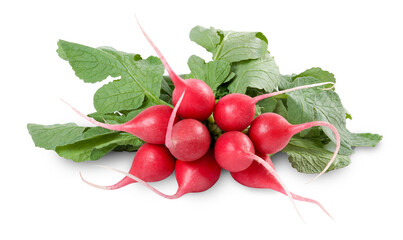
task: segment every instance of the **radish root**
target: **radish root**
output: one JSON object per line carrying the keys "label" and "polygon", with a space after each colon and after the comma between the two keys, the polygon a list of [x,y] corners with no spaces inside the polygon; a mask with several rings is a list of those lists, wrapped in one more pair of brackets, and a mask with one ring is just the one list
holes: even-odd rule
{"label": "radish root", "polygon": [[[331,84],[335,85],[334,84],[333,82],[322,82],[324,83],[319,83],[307,85],[300,86],[289,89],[284,90],[266,94],[264,94],[257,96],[252,99],[252,103],[255,104],[259,101],[263,99],[286,93],[291,92],[302,89],[311,88],[324,85]],[[334,86],[331,87],[326,89],[327,90],[333,88]],[[322,89],[322,90],[326,90],[324,89]]]}
{"label": "radish root", "polygon": [[168,124],[167,129],[165,140],[165,144],[169,150],[171,147],[171,142],[173,125],[176,117],[179,106],[180,106],[186,91],[184,91],[176,104],[176,105],[173,110],[170,117]]}
{"label": "radish root", "polygon": [[99,126],[108,129],[118,131],[123,131],[122,126],[120,125],[112,125],[104,123],[99,122],[94,119],[89,117],[83,113],[78,110],[66,101],[62,99],[59,99],[63,102],[70,107],[78,114],[85,119],[97,126]]}
{"label": "radish root", "polygon": [[[96,165],[96,166],[114,171],[120,173],[133,180],[143,185],[158,195],[167,199],[176,199],[182,196],[183,194],[180,190],[179,188],[176,194],[171,195],[168,195],[161,192],[140,178],[137,177],[127,172],[117,169],[108,166],[100,165]],[[88,181],[83,178],[81,172],[80,173],[81,179],[86,183],[91,186],[97,188],[105,190],[109,190],[108,189],[107,187],[94,184]]]}
{"label": "radish root", "polygon": [[321,176],[321,175],[327,171],[336,158],[340,148],[340,136],[337,129],[331,124],[326,122],[320,121],[312,121],[314,122],[310,122],[297,125],[294,125],[294,130],[296,133],[315,126],[324,126],[330,128],[333,132],[335,136],[336,140],[336,148],[331,159],[327,164],[323,170],[315,177],[311,180],[306,183],[311,183]]}
{"label": "radish root", "polygon": [[264,160],[258,156],[252,153],[248,153],[248,156],[252,159],[256,161],[267,169],[269,173],[273,175],[280,184],[286,193],[286,194],[289,198],[296,211],[302,220],[304,222],[305,222],[304,219],[301,214],[297,207],[293,197],[292,196],[290,192],[281,179],[278,174],[269,163],[268,163]]}

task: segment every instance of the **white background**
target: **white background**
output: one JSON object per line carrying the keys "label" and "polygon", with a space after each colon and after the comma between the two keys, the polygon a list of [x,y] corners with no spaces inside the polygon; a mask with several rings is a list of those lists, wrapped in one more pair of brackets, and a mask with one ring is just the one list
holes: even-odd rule
{"label": "white background", "polygon": [[[403,36],[401,8],[396,1],[186,1],[74,1],[3,1],[0,5],[1,41],[0,48],[1,87],[0,96],[1,111],[0,206],[0,239],[287,239],[348,239],[370,237],[386,239],[401,239],[402,201],[402,165],[401,116]],[[57,40],[62,39],[95,47],[111,46],[123,51],[139,53],[144,57],[155,55],[135,24],[134,13],[138,15],[144,27],[178,73],[189,72],[186,63],[189,56],[194,53],[209,60],[210,55],[188,39],[189,30],[196,25],[239,31],[262,31],[269,40],[269,48],[283,74],[298,73],[310,67],[318,66],[334,73],[337,80],[337,91],[354,120],[348,122],[348,128],[355,132],[372,132],[382,134],[385,139],[375,148],[359,148],[352,156],[352,164],[346,168],[326,174],[310,185],[304,183],[313,176],[299,173],[292,168],[284,155],[272,159],[279,173],[293,192],[319,200],[332,214],[337,221],[332,221],[315,206],[307,203],[297,203],[307,223],[303,224],[286,197],[270,190],[249,189],[234,182],[228,172],[224,172],[216,185],[204,193],[187,195],[177,200],[165,200],[139,185],[132,185],[116,191],[104,191],[90,187],[80,180],[78,173],[82,171],[86,178],[99,184],[112,184],[123,176],[93,166],[98,163],[128,171],[133,157],[133,153],[113,153],[96,162],[77,163],[61,158],[54,152],[35,148],[26,128],[26,123],[48,124],[74,122],[86,126],[91,126],[58,100],[64,98],[86,113],[93,112],[92,95],[102,84],[85,84],[75,76],[68,63],[60,59],[56,54]],[[172,177],[153,186],[167,193],[175,193],[176,180]]]}

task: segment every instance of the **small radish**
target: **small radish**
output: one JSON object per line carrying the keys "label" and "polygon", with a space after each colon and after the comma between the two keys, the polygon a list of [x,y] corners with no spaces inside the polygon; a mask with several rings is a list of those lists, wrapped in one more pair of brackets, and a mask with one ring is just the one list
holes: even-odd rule
{"label": "small radish", "polygon": [[253,161],[255,161],[263,166],[280,184],[286,193],[297,212],[302,219],[302,217],[296,206],[291,194],[285,186],[283,182],[277,173],[270,164],[255,154],[255,150],[252,142],[247,135],[241,132],[235,131],[231,131],[223,134],[217,139],[214,152],[217,163],[223,168],[231,172],[238,172],[243,171],[251,165]]}
{"label": "small radish", "polygon": [[[287,195],[284,189],[281,185],[276,179],[273,175],[267,173],[266,169],[256,162],[253,162],[247,169],[239,172],[231,172],[232,177],[239,183],[245,186],[253,188],[260,188],[271,189],[281,193]],[[295,200],[307,202],[315,204],[321,208],[328,216],[332,218],[331,216],[320,203],[314,200],[308,198],[302,197],[291,192],[291,197]],[[264,159],[274,169],[273,164],[269,156],[262,154],[258,153],[258,155]]]}
{"label": "small radish", "polygon": [[[96,125],[107,129],[119,131],[123,131],[131,134],[137,137],[146,142],[154,144],[164,144],[169,119],[173,110],[171,107],[164,105],[157,105],[149,107],[141,112],[135,117],[131,120],[123,124],[115,125],[108,124],[99,122],[87,116],[79,111],[71,105],[63,100],[61,100],[68,105],[77,113],[81,116],[86,119],[90,122]],[[175,118],[174,122],[178,122],[179,118]]]}
{"label": "small radish", "polygon": [[173,126],[172,132],[172,136],[170,144],[168,147],[170,152],[179,160],[184,161],[193,161],[198,159],[202,157],[208,150],[210,146],[211,140],[210,134],[206,126],[200,122],[196,120],[192,119],[185,119],[180,121]]}
{"label": "small radish", "polygon": [[281,91],[260,95],[253,98],[247,95],[237,93],[229,94],[221,98],[217,103],[214,109],[214,119],[220,129],[224,131],[241,131],[248,127],[254,119],[255,115],[255,106],[257,102],[263,99],[285,93],[307,88],[311,88],[328,84],[335,84],[331,82],[323,82],[325,83],[320,83],[302,86],[297,87]]}
{"label": "small radish", "polygon": [[213,111],[215,103],[215,97],[213,92],[211,88],[204,82],[198,79],[189,79],[185,80],[178,76],[172,69],[162,54],[146,33],[140,24],[137,18],[136,18],[139,26],[144,35],[155,51],[159,57],[168,73],[175,87],[172,97],[173,104],[176,105],[176,104],[182,94],[186,89],[187,95],[185,98],[184,102],[178,111],[178,115],[183,118],[189,118],[196,119],[202,121],[206,119],[210,116]]}
{"label": "small radish", "polygon": [[175,117],[178,110],[183,103],[184,98],[187,93],[188,92],[184,91],[178,101],[170,117],[166,134],[166,139],[165,143],[172,155],[179,160],[184,161],[193,161],[198,159],[205,155],[208,150],[210,146],[211,140],[210,134],[206,126],[200,122],[194,119],[185,119],[179,121],[173,126]]}
{"label": "small radish", "polygon": [[335,136],[336,140],[336,148],[333,155],[331,159],[321,173],[315,177],[312,181],[313,181],[324,173],[328,169],[335,159],[339,150],[340,146],[340,137],[338,131],[334,126],[329,123],[321,121],[316,121],[295,125],[290,124],[287,120],[280,115],[275,113],[265,113],[258,116],[252,123],[249,130],[249,135],[257,150],[258,151],[265,154],[272,154],[276,153],[280,151],[287,145],[290,140],[292,136],[306,129],[316,126],[324,126],[330,128],[333,132]]}
{"label": "small radish", "polygon": [[212,150],[209,150],[203,157],[195,161],[190,162],[186,162],[177,160],[175,166],[175,174],[178,185],[178,188],[176,193],[172,195],[168,195],[163,193],[156,189],[146,182],[134,175],[129,173],[112,168],[106,167],[107,168],[117,172],[121,173],[134,180],[141,183],[154,192],[163,197],[169,199],[177,199],[185,194],[190,193],[202,192],[207,190],[213,186],[218,180],[220,176],[221,172],[221,168],[216,162],[214,158],[214,154]]}
{"label": "small radish", "polygon": [[[137,176],[147,182],[153,182],[160,181],[166,178],[172,174],[174,170],[175,166],[175,161],[174,157],[170,154],[167,148],[163,145],[157,145],[146,143],[140,147],[135,155],[132,165],[129,171],[130,174]],[[137,182],[126,176],[122,180],[115,184],[110,186],[102,186],[91,183],[84,179],[80,173],[82,180],[91,186],[107,190],[111,190],[118,189],[132,183]]]}

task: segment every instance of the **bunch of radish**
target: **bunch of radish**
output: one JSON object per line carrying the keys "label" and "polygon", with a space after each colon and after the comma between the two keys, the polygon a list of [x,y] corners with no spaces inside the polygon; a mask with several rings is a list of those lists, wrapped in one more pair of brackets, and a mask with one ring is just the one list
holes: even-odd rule
{"label": "bunch of radish", "polygon": [[[89,117],[72,107],[76,112],[95,125],[108,129],[130,133],[146,142],[137,152],[129,172],[108,168],[126,175],[122,180],[112,186],[100,186],[89,182],[82,177],[83,181],[95,187],[110,190],[117,189],[136,182],[141,183],[159,195],[169,199],[179,198],[187,193],[206,191],[218,181],[222,169],[229,171],[234,179],[242,185],[255,188],[268,188],[287,195],[297,210],[294,200],[309,202],[316,204],[330,216],[318,201],[296,195],[289,190],[274,168],[269,156],[282,150],[288,143],[293,135],[313,126],[322,126],[329,127],[334,133],[337,143],[333,156],[329,161],[327,165],[315,179],[328,170],[337,155],[340,145],[340,139],[337,129],[329,123],[318,121],[295,125],[288,123],[286,119],[276,113],[264,113],[255,118],[255,104],[260,100],[284,93],[306,88],[311,88],[332,83],[327,82],[303,86],[281,91],[265,94],[252,98],[243,94],[229,94],[216,101],[213,91],[205,82],[197,79],[183,79],[173,71],[162,54],[140,26],[145,37],[157,53],[175,86],[172,97],[174,108],[163,105],[152,106],[144,110],[130,121],[120,125],[113,125],[99,122]],[[173,196],[162,193],[150,185],[149,182],[161,181],[171,175],[174,171],[178,185],[178,190]],[[219,128],[225,132],[216,139],[212,138],[204,120],[213,117]]]}

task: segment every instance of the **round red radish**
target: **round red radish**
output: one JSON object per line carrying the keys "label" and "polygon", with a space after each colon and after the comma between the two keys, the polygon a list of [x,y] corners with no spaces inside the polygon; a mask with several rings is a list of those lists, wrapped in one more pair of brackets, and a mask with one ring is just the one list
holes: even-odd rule
{"label": "round red radish", "polygon": [[213,186],[218,180],[220,176],[221,172],[221,168],[215,160],[213,150],[209,150],[203,157],[195,161],[189,162],[177,160],[175,167],[175,174],[179,187],[175,197],[179,197],[187,193],[196,192],[201,192],[205,191]]}
{"label": "round red radish", "polygon": [[253,121],[249,130],[249,136],[254,144],[258,152],[261,152],[265,154],[272,154],[276,153],[281,150],[286,146],[293,135],[297,133],[296,129],[284,118],[280,115],[273,113],[265,113],[260,115]]}
{"label": "round red radish", "polygon": [[[123,124],[115,125],[104,123],[99,122],[94,119],[87,116],[79,111],[68,103],[64,101],[67,104],[76,112],[81,116],[86,119],[90,122],[96,125],[107,129],[127,132],[137,137],[146,142],[154,144],[164,144],[169,120],[173,110],[171,107],[164,105],[158,105],[152,106],[147,108],[141,112],[131,120]],[[180,119],[176,116],[174,122],[176,122]]]}
{"label": "round red radish", "polygon": [[335,135],[336,141],[336,149],[333,156],[324,169],[319,175],[314,178],[315,179],[324,173],[330,166],[336,157],[340,147],[340,137],[338,132],[336,128],[332,125],[326,122],[318,121],[311,122],[295,125],[290,124],[287,120],[280,115],[275,113],[265,113],[258,116],[252,123],[249,130],[249,135],[252,141],[258,152],[261,152],[265,154],[272,154],[276,153],[280,151],[287,145],[290,140],[292,136],[306,129],[310,128],[314,126],[324,126],[328,127],[332,130]]}
{"label": "round red radish", "polygon": [[[172,100],[174,105],[176,105],[179,98],[184,91],[186,91],[186,95],[181,106],[178,110],[178,115],[183,118],[189,118],[196,119],[202,121],[206,119],[210,116],[213,111],[215,103],[215,99],[214,94],[210,87],[204,82],[200,80],[196,79],[186,79],[184,85],[177,83],[173,92]],[[171,76],[172,80],[176,77]]]}
{"label": "round red radish", "polygon": [[[129,173],[139,177],[143,180],[147,182],[153,182],[160,181],[166,178],[172,174],[174,170],[175,166],[175,161],[174,157],[170,154],[169,150],[163,145],[156,145],[148,143],[144,143],[137,151],[135,156],[131,167]],[[102,186],[93,184],[89,182],[82,178],[85,182],[95,187],[103,189],[110,190],[118,189],[132,183],[135,183],[136,181],[126,176],[122,180],[115,184],[110,186]]]}
{"label": "round red radish", "polygon": [[221,98],[216,104],[213,115],[215,121],[219,128],[225,131],[241,131],[245,129],[252,121],[255,115],[255,105],[252,101],[252,98],[244,94],[235,93],[233,94],[229,94]]}
{"label": "round red radish", "polygon": [[214,109],[214,119],[219,128],[225,131],[241,131],[245,129],[250,125],[253,120],[255,116],[255,106],[257,102],[263,99],[267,98],[281,94],[298,90],[308,88],[330,84],[335,84],[331,82],[326,82],[324,83],[320,83],[302,86],[297,87],[281,91],[260,95],[253,98],[244,94],[235,93],[226,95],[219,100],[216,105]]}
{"label": "round red radish", "polygon": [[162,54],[157,47],[149,37],[144,30],[140,24],[137,19],[138,25],[146,38],[157,54],[163,64],[169,75],[175,87],[173,94],[173,104],[175,105],[180,97],[185,90],[187,93],[184,99],[184,102],[178,110],[178,115],[183,118],[189,118],[196,119],[202,121],[206,119],[210,116],[213,111],[215,103],[215,97],[213,92],[211,88],[204,82],[198,79],[190,79],[184,80],[174,72]]}
{"label": "round red radish", "polygon": [[250,166],[254,159],[248,157],[248,154],[254,154],[255,150],[252,142],[247,135],[237,131],[230,131],[232,132],[227,132],[220,136],[217,140],[214,147],[215,149],[215,157],[218,164],[223,168],[231,172],[238,172],[244,170]]}
{"label": "round red radish", "polygon": [[170,143],[168,147],[173,156],[182,161],[193,161],[198,159],[202,157],[208,150],[210,146],[211,140],[210,134],[206,126],[200,122],[196,120],[192,119],[185,119],[178,122],[173,126],[172,131]]}

